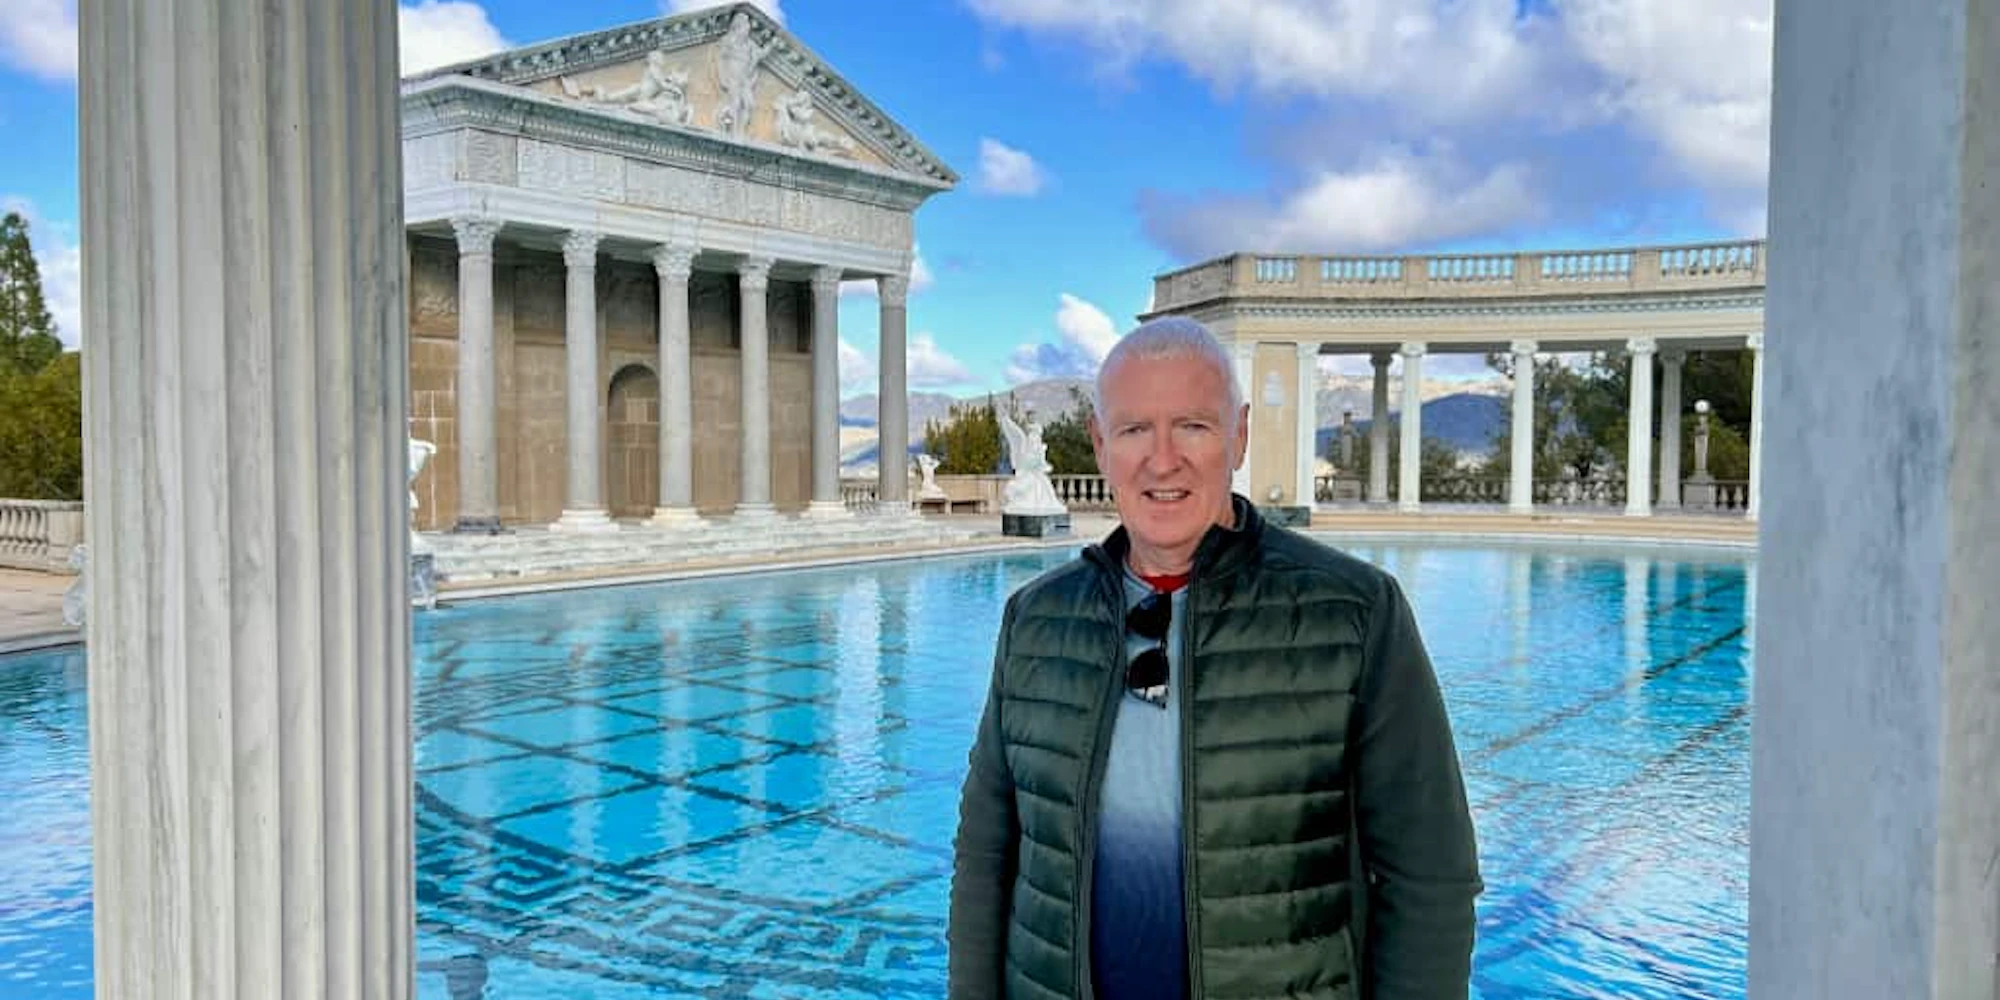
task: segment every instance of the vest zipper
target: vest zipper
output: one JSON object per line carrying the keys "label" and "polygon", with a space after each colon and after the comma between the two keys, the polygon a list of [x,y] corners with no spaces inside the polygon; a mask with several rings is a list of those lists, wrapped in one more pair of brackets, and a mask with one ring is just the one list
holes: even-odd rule
{"label": "vest zipper", "polygon": [[1195,782],[1194,777],[1194,708],[1191,696],[1191,682],[1195,659],[1192,620],[1196,611],[1194,583],[1191,578],[1185,587],[1185,612],[1179,625],[1181,636],[1181,669],[1177,671],[1175,706],[1181,715],[1178,726],[1181,758],[1180,781],[1183,793],[1181,831],[1184,909],[1186,924],[1186,965],[1189,1000],[1199,1000],[1203,995],[1198,884],[1194,835]]}
{"label": "vest zipper", "polygon": [[[1109,739],[1119,706],[1117,700],[1121,696],[1125,642],[1124,630],[1121,625],[1114,629],[1113,641],[1114,651],[1109,661],[1105,691],[1101,699],[1096,739],[1080,793],[1077,814],[1081,821],[1077,916],[1074,972],[1081,1000],[1095,1000],[1091,957],[1094,863],[1098,822],[1098,788],[1108,759]],[[1106,595],[1114,624],[1122,623],[1124,607],[1122,578],[1111,573]]]}

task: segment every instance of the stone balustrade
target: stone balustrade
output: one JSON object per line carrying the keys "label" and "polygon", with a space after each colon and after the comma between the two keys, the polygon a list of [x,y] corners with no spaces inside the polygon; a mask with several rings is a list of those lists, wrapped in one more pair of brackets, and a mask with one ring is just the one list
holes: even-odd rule
{"label": "stone balustrade", "polygon": [[80,502],[64,501],[8,499],[0,498],[0,566],[44,572],[73,573],[70,563],[71,551],[82,541],[84,504]]}
{"label": "stone balustrade", "polygon": [[1159,276],[1155,282],[1154,310],[1169,310],[1236,295],[1282,298],[1386,298],[1471,297],[1561,293],[1586,294],[1762,287],[1766,273],[1764,240],[1709,244],[1516,253],[1395,256],[1233,254]]}

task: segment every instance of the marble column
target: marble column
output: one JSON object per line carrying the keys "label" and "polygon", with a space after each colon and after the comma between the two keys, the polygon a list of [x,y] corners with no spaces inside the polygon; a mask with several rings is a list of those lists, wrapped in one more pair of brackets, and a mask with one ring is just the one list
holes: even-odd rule
{"label": "marble column", "polygon": [[615,531],[616,527],[605,508],[601,491],[603,415],[599,379],[596,279],[596,256],[601,234],[581,230],[568,233],[562,243],[567,272],[565,342],[567,441],[565,503],[560,518],[551,530],[589,532]]}
{"label": "marble column", "polygon": [[878,275],[879,328],[878,511],[884,515],[899,516],[910,513],[908,474],[907,309],[908,275]]}
{"label": "marble column", "polygon": [[1628,430],[1628,455],[1626,464],[1627,498],[1625,513],[1630,516],[1647,516],[1651,514],[1652,413],[1653,409],[1653,365],[1656,349],[1655,341],[1650,336],[1628,339],[1627,349],[1630,356]]}
{"label": "marble column", "polygon": [[1759,515],[1762,474],[1763,402],[1763,334],[1750,334],[1745,345],[1751,353],[1753,365],[1750,438],[1748,442],[1749,460],[1746,511],[1747,519],[1754,521]]}
{"label": "marble column", "polygon": [[91,346],[82,354],[89,560],[88,705],[95,995],[102,997],[328,997],[406,1000],[414,995],[414,908],[407,432],[408,345],[395,2],[309,0],[91,0],[78,8],[83,314]]}
{"label": "marble column", "polygon": [[1660,415],[1659,497],[1657,507],[1663,510],[1679,510],[1681,506],[1681,482],[1682,442],[1681,429],[1682,383],[1685,352],[1680,350],[1664,350],[1660,356],[1662,370]]}
{"label": "marble column", "polygon": [[1514,377],[1511,420],[1509,510],[1514,513],[1527,514],[1533,511],[1533,489],[1535,422],[1535,364],[1539,345],[1533,340],[1518,340],[1511,344]]}
{"label": "marble column", "polygon": [[771,498],[771,459],[769,345],[767,306],[769,273],[774,261],[768,257],[751,256],[739,262],[741,366],[741,466],[740,499],[734,511],[739,519],[763,519],[775,513]]}
{"label": "marble column", "polygon": [[1777,0],[1775,18],[1770,219],[1766,329],[1770,339],[1751,437],[1767,439],[1757,565],[1749,898],[1748,995],[1759,1000],[1950,1000],[2000,997],[2000,633],[2000,274],[2000,7],[1987,0],[1939,0],[1915,6],[1859,0]]}
{"label": "marble column", "polygon": [[1390,405],[1389,374],[1393,356],[1389,351],[1371,353],[1371,362],[1374,372],[1370,429],[1369,433],[1370,467],[1367,499],[1370,504],[1387,504],[1389,500],[1388,482],[1389,458]]}
{"label": "marble column", "polygon": [[496,383],[497,379],[494,324],[494,243],[503,223],[494,218],[463,216],[451,220],[460,252],[458,272],[458,333],[455,395],[457,453],[459,470],[458,510],[453,530],[458,533],[501,534],[498,497]]}
{"label": "marble column", "polygon": [[[1233,344],[1235,374],[1240,398],[1245,401],[1251,401],[1256,349],[1255,342],[1238,341]],[[1247,450],[1232,476],[1232,491],[1248,498],[1251,493],[1251,457]],[[1246,421],[1250,426],[1245,429],[1248,440],[1254,441],[1255,405],[1251,405],[1247,410],[1252,415]]]}
{"label": "marble column", "polygon": [[1403,377],[1403,404],[1401,412],[1398,505],[1401,510],[1415,512],[1421,507],[1422,360],[1426,352],[1426,344],[1413,342],[1404,344],[1401,351],[1404,360]]}
{"label": "marble column", "polygon": [[692,498],[692,457],[693,423],[689,284],[697,248],[691,244],[668,244],[657,247],[651,255],[658,280],[658,366],[660,393],[658,429],[659,501],[652,519],[655,524],[666,527],[701,525]]}
{"label": "marble column", "polygon": [[806,513],[813,517],[840,517],[848,514],[840,494],[839,473],[840,443],[839,439],[838,298],[843,269],[838,266],[822,266],[814,270],[812,281],[813,305],[812,336],[812,436],[811,497]]}
{"label": "marble column", "polygon": [[1301,343],[1296,345],[1298,365],[1297,389],[1298,463],[1295,505],[1310,507],[1316,504],[1317,428],[1317,393],[1320,385],[1319,370],[1320,345],[1316,343]]}

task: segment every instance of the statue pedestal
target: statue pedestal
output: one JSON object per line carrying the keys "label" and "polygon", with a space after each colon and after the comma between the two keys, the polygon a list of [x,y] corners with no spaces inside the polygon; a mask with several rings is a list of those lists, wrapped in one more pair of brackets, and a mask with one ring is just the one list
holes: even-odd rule
{"label": "statue pedestal", "polygon": [[1052,512],[1008,512],[1003,510],[1003,536],[1032,537],[1038,538],[1068,536],[1071,532],[1070,514],[1066,511]]}
{"label": "statue pedestal", "polygon": [[1304,527],[1310,524],[1312,508],[1305,506],[1268,506],[1260,508],[1260,514],[1268,523],[1289,527]]}
{"label": "statue pedestal", "polygon": [[1717,493],[1714,477],[1704,472],[1699,472],[1689,477],[1683,485],[1683,508],[1693,510],[1711,510],[1716,507]]}
{"label": "statue pedestal", "polygon": [[410,558],[409,593],[412,603],[430,610],[435,609],[437,597],[436,587],[435,556],[432,552],[411,552]]}

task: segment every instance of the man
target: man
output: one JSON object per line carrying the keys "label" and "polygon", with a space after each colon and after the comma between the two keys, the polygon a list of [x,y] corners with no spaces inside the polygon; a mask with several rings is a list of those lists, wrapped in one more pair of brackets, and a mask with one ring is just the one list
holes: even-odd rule
{"label": "man", "polygon": [[1408,602],[1389,574],[1265,521],[1229,484],[1248,447],[1248,414],[1224,348],[1198,322],[1168,317],[1139,326],[1116,345],[1100,370],[1090,436],[1123,522],[1106,540],[1022,587],[1007,601],[988,695],[963,792],[949,920],[949,997],[985,998],[1434,1000],[1467,997],[1479,876],[1473,830],[1446,713]]}

